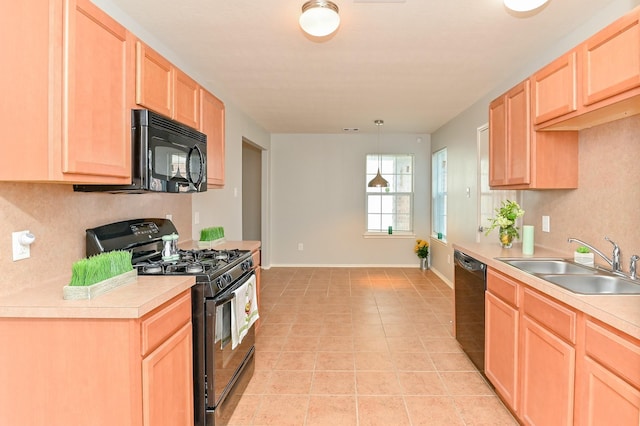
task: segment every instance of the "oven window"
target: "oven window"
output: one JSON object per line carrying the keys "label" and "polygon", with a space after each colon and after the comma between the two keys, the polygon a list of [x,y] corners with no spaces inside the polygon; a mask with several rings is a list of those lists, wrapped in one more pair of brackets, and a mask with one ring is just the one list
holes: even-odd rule
{"label": "oven window", "polygon": [[220,348],[222,349],[226,346],[231,342],[231,302],[229,301],[216,307],[216,318],[215,343],[220,342]]}

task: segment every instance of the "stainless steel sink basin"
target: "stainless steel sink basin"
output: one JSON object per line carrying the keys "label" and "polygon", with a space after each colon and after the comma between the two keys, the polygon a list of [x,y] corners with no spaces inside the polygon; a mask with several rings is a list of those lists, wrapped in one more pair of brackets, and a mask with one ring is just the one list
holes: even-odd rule
{"label": "stainless steel sink basin", "polygon": [[501,259],[506,263],[524,271],[533,274],[595,274],[597,270],[564,260],[556,259],[509,259],[511,260]]}
{"label": "stainless steel sink basin", "polygon": [[583,274],[577,275],[545,275],[540,277],[575,293],[584,294],[640,294],[640,283],[635,283],[629,280],[617,276],[601,275],[587,275]]}

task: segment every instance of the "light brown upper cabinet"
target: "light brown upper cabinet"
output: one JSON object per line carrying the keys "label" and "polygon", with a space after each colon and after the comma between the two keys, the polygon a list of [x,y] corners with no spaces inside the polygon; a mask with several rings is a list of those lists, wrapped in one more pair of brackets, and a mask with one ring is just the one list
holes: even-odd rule
{"label": "light brown upper cabinet", "polygon": [[133,103],[133,64],[131,34],[88,0],[41,1],[27,0],[20,2],[4,2],[0,8],[0,38],[11,41],[3,50],[3,58],[11,67],[4,67],[0,87],[4,100],[0,114],[4,129],[3,136],[6,141],[0,161],[0,180],[81,183],[128,184],[131,176],[130,109]]}
{"label": "light brown upper cabinet", "polygon": [[535,189],[576,188],[578,183],[578,144],[577,132],[534,132],[531,120],[531,111],[530,80],[525,80],[491,102],[489,108],[489,182],[493,189]]}
{"label": "light brown upper cabinet", "polygon": [[[539,91],[534,90],[535,125],[538,130],[579,130],[623,118],[640,113],[640,6],[580,44],[571,52],[534,74],[533,79],[542,81]],[[571,81],[571,66],[576,67],[576,77]],[[575,65],[569,61],[575,51]],[[572,101],[577,101],[575,109],[570,106]],[[573,93],[572,84],[576,85],[577,90]]]}
{"label": "light brown upper cabinet", "polygon": [[144,107],[171,118],[172,106],[172,66],[170,62],[140,41],[136,41],[136,103]]}
{"label": "light brown upper cabinet", "polygon": [[532,91],[532,104],[534,116],[534,124],[538,124],[569,113],[577,110],[578,101],[577,98],[577,52],[573,51],[564,55],[537,72],[531,77]]}
{"label": "light brown upper cabinet", "polygon": [[224,187],[225,179],[225,107],[223,102],[204,89],[200,89],[200,132],[207,134],[207,186],[211,188],[220,188]]}
{"label": "light brown upper cabinet", "polygon": [[193,128],[199,128],[200,113],[199,108],[199,85],[186,74],[174,66],[163,57],[138,39],[136,43],[136,71],[135,98],[137,104],[173,119]]}

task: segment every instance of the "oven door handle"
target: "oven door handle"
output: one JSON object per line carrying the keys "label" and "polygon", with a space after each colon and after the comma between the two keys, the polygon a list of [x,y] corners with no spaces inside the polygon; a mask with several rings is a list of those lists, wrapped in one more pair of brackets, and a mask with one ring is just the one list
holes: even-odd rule
{"label": "oven door handle", "polygon": [[215,302],[215,306],[217,307],[226,303],[234,299],[235,297],[235,292],[231,292],[231,293],[224,297],[220,299],[216,299]]}

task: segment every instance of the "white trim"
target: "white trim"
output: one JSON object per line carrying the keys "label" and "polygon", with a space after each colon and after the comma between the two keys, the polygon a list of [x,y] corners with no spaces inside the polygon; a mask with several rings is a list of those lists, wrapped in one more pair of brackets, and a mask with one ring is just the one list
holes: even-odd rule
{"label": "white trim", "polygon": [[363,233],[363,238],[368,239],[385,239],[389,238],[389,239],[393,238],[402,239],[411,239],[416,238],[415,233],[400,231],[394,231],[390,234],[383,232],[367,232]]}
{"label": "white trim", "polygon": [[286,267],[303,268],[395,268],[414,269],[419,270],[420,266],[419,259],[415,258],[417,259],[415,263],[407,264],[273,264],[268,267],[271,268]]}

